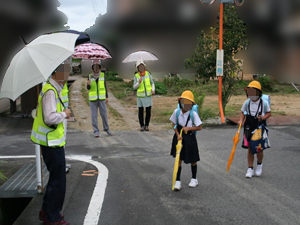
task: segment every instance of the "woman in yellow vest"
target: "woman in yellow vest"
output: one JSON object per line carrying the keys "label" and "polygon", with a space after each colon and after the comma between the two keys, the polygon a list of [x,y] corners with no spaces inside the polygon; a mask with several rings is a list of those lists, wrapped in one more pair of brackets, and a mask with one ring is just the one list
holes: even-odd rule
{"label": "woman in yellow vest", "polygon": [[106,82],[104,72],[101,72],[101,68],[100,61],[98,60],[93,60],[92,67],[92,72],[93,73],[89,74],[89,78],[87,84],[87,88],[89,91],[89,101],[91,113],[92,120],[92,124],[94,131],[94,137],[97,138],[99,137],[98,118],[98,108],[99,108],[101,119],[102,117],[103,131],[106,131],[108,135],[112,136],[113,135],[111,131],[109,129],[106,104],[108,103],[108,95],[106,86]]}
{"label": "woman in yellow vest", "polygon": [[[137,92],[137,106],[139,110],[138,116],[140,125],[140,131],[149,131],[149,125],[151,114],[151,108],[153,103],[152,99],[152,95],[156,94],[155,93],[155,87],[151,74],[147,71],[146,70],[146,65],[142,60],[136,62],[136,67],[138,71],[135,75],[133,88],[138,91]],[[144,108],[146,108],[146,114],[145,123],[144,121]]]}
{"label": "woman in yellow vest", "polygon": [[59,213],[62,209],[66,190],[66,173],[65,152],[64,147],[66,143],[65,138],[65,129],[63,121],[71,116],[71,111],[65,107],[61,99],[61,90],[70,73],[70,64],[65,63],[60,65],[53,73],[51,78],[44,85],[38,99],[38,104],[37,111],[32,130],[31,136],[31,140],[35,143],[41,146],[43,158],[50,175],[43,201],[42,207],[39,214],[39,219],[43,221],[45,225],[69,225],[69,222],[63,220],[63,215]]}

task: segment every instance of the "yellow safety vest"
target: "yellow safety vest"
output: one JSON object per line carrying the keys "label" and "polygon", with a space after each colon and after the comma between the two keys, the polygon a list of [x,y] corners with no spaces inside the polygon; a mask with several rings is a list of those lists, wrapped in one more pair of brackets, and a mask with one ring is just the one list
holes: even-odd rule
{"label": "yellow safety vest", "polygon": [[[152,95],[152,87],[150,79],[149,72],[147,71],[145,72],[144,81],[142,79],[142,82],[140,84],[138,89],[137,90],[137,97],[144,97],[148,96],[147,97]],[[141,76],[139,75],[141,74],[137,73],[135,75],[137,79],[138,80],[139,80]]]}
{"label": "yellow safety vest", "polygon": [[61,99],[63,103],[69,102],[68,94],[69,92],[67,84],[67,82],[66,82],[61,92]]}
{"label": "yellow safety vest", "polygon": [[66,144],[65,140],[64,129],[63,121],[57,125],[49,127],[49,126],[45,124],[43,117],[43,115],[42,100],[44,95],[47,91],[52,90],[55,92],[57,112],[63,112],[63,107],[61,103],[56,89],[48,82],[43,86],[43,87],[38,99],[37,115],[34,121],[31,135],[31,139],[34,143],[45,146],[54,147],[60,147],[65,145]]}
{"label": "yellow safety vest", "polygon": [[105,80],[104,74],[105,73],[101,72],[98,81],[98,86],[96,81],[93,77],[92,79],[92,74],[89,74],[89,79],[91,82],[91,87],[89,91],[89,101],[103,100],[106,99],[106,92],[104,80]]}

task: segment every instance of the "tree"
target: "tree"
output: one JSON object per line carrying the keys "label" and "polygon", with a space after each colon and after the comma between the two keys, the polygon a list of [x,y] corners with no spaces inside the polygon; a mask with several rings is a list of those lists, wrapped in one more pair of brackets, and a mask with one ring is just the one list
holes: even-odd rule
{"label": "tree", "polygon": [[[234,55],[238,53],[239,51],[244,50],[249,46],[249,42],[246,33],[247,26],[238,16],[234,6],[231,4],[224,4],[224,6],[223,44],[224,54],[223,84],[222,98],[223,110],[225,113],[225,108],[231,97],[236,92],[235,85],[238,79],[237,75],[240,70],[241,72],[241,61],[237,60],[234,60]],[[200,78],[204,79],[204,83],[209,82],[210,78],[216,78],[216,54],[219,44],[219,19],[216,28],[210,28],[210,32],[206,33],[202,30],[198,39],[198,43],[193,56],[185,60],[185,68],[192,68],[196,69],[197,75]]]}

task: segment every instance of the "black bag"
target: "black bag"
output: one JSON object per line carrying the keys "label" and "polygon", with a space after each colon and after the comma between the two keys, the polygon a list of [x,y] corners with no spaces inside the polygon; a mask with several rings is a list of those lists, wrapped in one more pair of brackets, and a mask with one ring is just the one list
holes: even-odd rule
{"label": "black bag", "polygon": [[[244,126],[244,133],[242,145],[242,148],[248,149],[250,141],[252,136],[252,132],[258,127],[259,123],[257,116],[262,114],[262,101],[261,99],[256,113],[255,116],[252,116],[250,112],[250,102],[248,105],[248,115],[246,116],[246,120]],[[259,114],[259,109],[261,106],[261,111]]]}

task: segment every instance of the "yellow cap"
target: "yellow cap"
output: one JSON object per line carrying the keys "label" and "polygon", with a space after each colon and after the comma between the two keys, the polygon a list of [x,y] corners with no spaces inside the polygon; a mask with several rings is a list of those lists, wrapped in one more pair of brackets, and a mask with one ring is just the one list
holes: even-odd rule
{"label": "yellow cap", "polygon": [[255,88],[261,91],[262,91],[261,84],[257,81],[254,81],[250,82],[250,84],[246,87],[249,88]]}
{"label": "yellow cap", "polygon": [[184,91],[181,96],[178,100],[182,99],[182,98],[190,100],[194,103],[195,103],[194,98],[194,96],[192,92],[188,90],[186,91]]}

